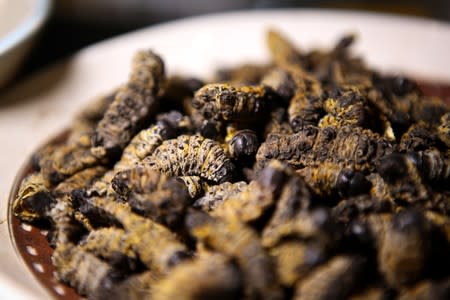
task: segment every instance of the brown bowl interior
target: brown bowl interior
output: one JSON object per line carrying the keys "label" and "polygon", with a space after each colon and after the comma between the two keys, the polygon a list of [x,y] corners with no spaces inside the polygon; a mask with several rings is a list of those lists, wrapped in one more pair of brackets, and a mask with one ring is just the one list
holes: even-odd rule
{"label": "brown bowl interior", "polygon": [[[27,176],[36,171],[33,167],[31,159],[28,159],[23,166],[17,175],[9,196],[8,211],[9,232],[16,250],[20,255],[30,270],[40,283],[45,286],[55,299],[65,299],[69,300],[76,299],[85,299],[77,294],[73,289],[66,285],[59,282],[53,275],[55,270],[51,261],[51,257],[53,250],[49,245],[47,239],[48,231],[26,223],[15,217],[12,211],[12,204],[18,192],[21,181]],[[69,131],[65,130],[52,139],[46,144],[59,144],[64,142],[68,138]]]}

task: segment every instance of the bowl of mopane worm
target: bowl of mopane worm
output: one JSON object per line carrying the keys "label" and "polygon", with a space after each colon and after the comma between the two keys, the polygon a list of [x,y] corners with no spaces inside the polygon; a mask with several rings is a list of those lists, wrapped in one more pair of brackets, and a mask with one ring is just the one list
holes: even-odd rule
{"label": "bowl of mopane worm", "polygon": [[[165,59],[154,49],[137,50],[130,60],[128,78],[120,85],[81,109],[68,129],[36,150],[19,175],[11,194],[9,226],[15,246],[38,279],[55,298],[66,299],[218,299],[450,299],[450,113],[448,87],[425,84],[410,77],[377,70],[352,50],[361,35],[342,31],[325,47],[304,48],[297,43],[301,36],[300,30],[285,31],[282,27],[256,26],[264,36],[268,56],[262,62],[222,65],[209,79],[188,75],[176,76],[167,72]],[[40,254],[29,256],[30,246]],[[42,272],[33,267],[40,263]]]}

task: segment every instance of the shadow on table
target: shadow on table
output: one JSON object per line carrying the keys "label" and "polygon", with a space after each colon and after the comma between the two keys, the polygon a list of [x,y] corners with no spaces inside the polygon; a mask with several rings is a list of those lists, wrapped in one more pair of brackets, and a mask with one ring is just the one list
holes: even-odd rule
{"label": "shadow on table", "polygon": [[44,93],[47,93],[62,83],[67,77],[72,66],[69,59],[65,59],[40,72],[36,72],[23,80],[5,88],[0,89],[0,110],[14,106],[26,104],[29,101],[33,101],[33,99]]}

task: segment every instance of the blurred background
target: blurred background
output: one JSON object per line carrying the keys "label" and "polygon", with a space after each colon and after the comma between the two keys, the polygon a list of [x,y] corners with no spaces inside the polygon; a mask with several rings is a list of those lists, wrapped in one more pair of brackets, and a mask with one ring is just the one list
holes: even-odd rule
{"label": "blurred background", "polygon": [[28,75],[86,46],[104,39],[154,24],[190,16],[241,9],[262,9],[296,7],[303,8],[355,9],[359,10],[417,16],[442,20],[446,22],[450,21],[450,0],[430,0],[426,1],[412,0],[380,0],[376,1],[366,0],[327,1],[323,0],[195,0],[188,1],[183,0],[62,0],[53,2],[53,8],[49,19],[42,31],[39,39],[32,52],[27,58],[14,81],[19,81]]}

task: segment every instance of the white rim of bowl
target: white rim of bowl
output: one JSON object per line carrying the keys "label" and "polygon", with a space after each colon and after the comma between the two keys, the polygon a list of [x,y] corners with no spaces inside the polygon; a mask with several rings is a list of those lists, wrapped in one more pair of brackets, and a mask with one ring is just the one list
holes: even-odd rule
{"label": "white rim of bowl", "polygon": [[11,32],[6,35],[0,42],[0,55],[6,53],[24,41],[35,33],[41,28],[48,16],[50,12],[51,4],[51,0],[38,0],[33,12],[31,16],[24,21]]}

